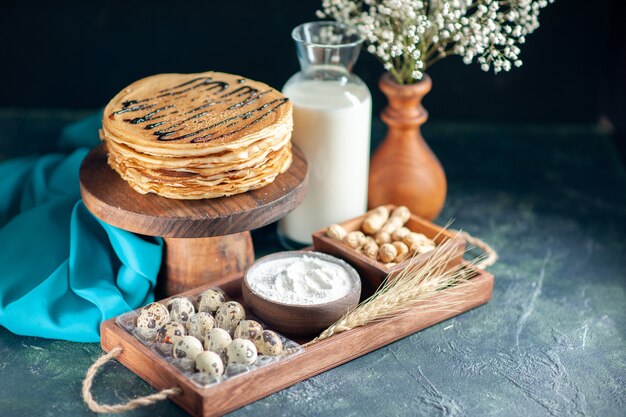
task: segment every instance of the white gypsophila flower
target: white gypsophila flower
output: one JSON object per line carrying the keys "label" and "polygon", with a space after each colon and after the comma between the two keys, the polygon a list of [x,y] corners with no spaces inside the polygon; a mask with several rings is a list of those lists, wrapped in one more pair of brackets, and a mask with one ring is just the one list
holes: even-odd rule
{"label": "white gypsophila flower", "polygon": [[367,51],[376,56],[399,83],[413,83],[423,77],[423,71],[440,59],[452,55],[460,55],[464,63],[478,62],[482,70],[498,72],[521,66],[519,45],[524,44],[527,36],[539,27],[538,17],[541,10],[555,0],[360,0],[322,0],[322,8],[316,13],[319,18],[331,18],[343,23],[362,36],[367,44]]}

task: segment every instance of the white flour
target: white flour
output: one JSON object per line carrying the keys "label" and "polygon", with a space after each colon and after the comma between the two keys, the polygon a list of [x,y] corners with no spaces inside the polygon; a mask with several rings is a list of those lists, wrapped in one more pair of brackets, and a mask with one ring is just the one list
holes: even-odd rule
{"label": "white flour", "polygon": [[353,281],[347,271],[338,264],[308,256],[279,259],[259,264],[247,278],[250,286],[254,291],[268,299],[286,304],[301,305],[308,305],[319,304],[334,301],[348,294],[354,286]]}

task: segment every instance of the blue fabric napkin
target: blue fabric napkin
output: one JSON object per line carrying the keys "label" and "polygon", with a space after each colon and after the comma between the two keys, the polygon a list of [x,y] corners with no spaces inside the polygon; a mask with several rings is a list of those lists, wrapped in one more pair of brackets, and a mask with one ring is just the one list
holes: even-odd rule
{"label": "blue fabric napkin", "polygon": [[80,198],[78,176],[80,164],[90,148],[97,145],[101,115],[97,115],[69,126],[63,131],[58,143],[59,148],[69,152],[17,159],[0,163],[0,240],[0,324],[16,334],[94,343],[99,340],[99,325],[103,321],[154,300],[153,292],[162,257],[162,239],[140,236],[111,226],[95,218],[86,208]]}

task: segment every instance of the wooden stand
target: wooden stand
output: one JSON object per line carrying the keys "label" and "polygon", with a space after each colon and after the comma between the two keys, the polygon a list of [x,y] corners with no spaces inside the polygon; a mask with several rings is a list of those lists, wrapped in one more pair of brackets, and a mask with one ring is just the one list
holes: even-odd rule
{"label": "wooden stand", "polygon": [[166,286],[158,289],[169,295],[177,294],[186,290],[204,285],[218,277],[232,277],[238,275],[254,262],[254,249],[249,231],[219,237],[197,238],[164,238],[165,246],[163,274],[166,278],[165,282]]}
{"label": "wooden stand", "polygon": [[293,162],[288,171],[278,176],[274,182],[260,189],[228,197],[200,200],[177,200],[165,198],[154,194],[141,194],[135,191],[114,171],[107,164],[106,151],[100,146],[90,152],[83,162],[80,171],[80,187],[83,200],[87,208],[97,217],[107,223],[125,230],[145,235],[163,237],[165,241],[165,256],[158,285],[166,294],[171,295],[203,285],[211,284],[225,278],[239,276],[254,260],[254,251],[249,231],[264,226],[281,218],[298,206],[305,198],[307,179],[307,163],[300,150],[293,146]]}

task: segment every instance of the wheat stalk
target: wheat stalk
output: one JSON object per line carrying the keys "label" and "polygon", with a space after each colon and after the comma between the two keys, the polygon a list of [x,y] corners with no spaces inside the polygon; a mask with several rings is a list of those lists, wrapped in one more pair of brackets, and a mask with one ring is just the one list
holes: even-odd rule
{"label": "wheat stalk", "polygon": [[398,273],[391,275],[371,297],[365,300],[324,331],[310,343],[316,342],[332,336],[361,326],[405,313],[417,305],[430,301],[428,305],[429,311],[452,311],[461,301],[442,302],[432,300],[439,291],[455,286],[460,295],[463,291],[463,287],[457,287],[460,283],[465,282],[476,274],[473,270],[461,265],[450,268],[447,263],[458,254],[458,246],[454,239],[449,239],[438,246],[435,253],[426,259],[418,261],[417,255],[413,256],[406,267]]}

